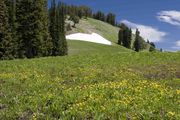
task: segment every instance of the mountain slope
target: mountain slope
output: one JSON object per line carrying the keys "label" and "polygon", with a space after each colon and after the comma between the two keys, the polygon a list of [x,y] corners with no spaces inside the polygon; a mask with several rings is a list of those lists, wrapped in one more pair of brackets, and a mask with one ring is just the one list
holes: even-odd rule
{"label": "mountain slope", "polygon": [[98,34],[109,40],[114,43],[117,43],[118,38],[118,34],[119,28],[113,26],[104,22],[90,18],[86,19],[81,19],[79,23],[79,24],[76,25],[76,28],[72,28],[72,30],[71,31],[67,31],[67,34],[77,33],[81,32],[79,33],[91,33],[93,32]]}
{"label": "mountain slope", "polygon": [[[143,53],[145,52],[137,53],[123,53],[107,54],[105,50],[105,54],[98,54],[92,55],[89,54],[60,57],[53,57],[30,59],[7,61],[0,61],[0,120],[14,120],[18,119],[25,120],[34,120],[32,119],[43,120],[45,119],[54,120],[60,119],[65,120],[69,120],[73,119],[80,120],[91,119],[95,120],[99,119],[102,120],[109,119],[116,120],[120,119],[127,120],[127,114],[134,119],[137,120],[141,118],[146,120],[150,119],[161,120],[162,118],[161,114],[163,109],[164,118],[168,120],[180,120],[179,111],[179,105],[178,101],[180,90],[179,91],[180,79],[180,53]],[[172,113],[169,117],[169,112]]]}
{"label": "mountain slope", "polygon": [[86,19],[81,19],[78,25],[77,23],[75,28],[72,27],[72,30],[66,32],[67,35],[77,33],[88,33],[86,34],[96,33],[100,35],[106,39],[112,42],[112,46],[100,44],[88,42],[82,41],[78,41],[68,40],[69,51],[69,55],[80,54],[87,54],[92,53],[90,54],[97,53],[110,53],[127,52],[132,52],[132,50],[130,50],[122,46],[120,46],[116,44],[118,37],[118,28],[104,22],[90,18]]}
{"label": "mountain slope", "polygon": [[127,52],[132,52],[134,51],[125,48],[121,46],[115,45],[117,46],[113,45],[106,45],[94,43],[82,41],[74,41],[68,40],[69,52],[68,50],[69,55],[82,54],[98,53],[112,53]]}
{"label": "mountain slope", "polygon": [[[92,33],[96,33],[102,36],[108,40],[112,42],[113,46],[119,46],[121,52],[122,49],[122,52],[127,51],[133,51],[131,50],[126,50],[124,49],[127,49],[122,46],[117,45],[118,37],[119,28],[117,27],[115,27],[107,23],[97,20],[90,18],[86,19],[81,19],[78,24],[77,23],[75,28],[72,27],[72,30],[67,32],[66,34],[68,35],[76,33],[86,33],[90,34]],[[83,44],[81,43],[85,44],[85,46],[79,45],[80,48],[78,49],[82,49],[84,46],[84,50],[85,48],[87,53],[89,47],[88,43],[92,48],[92,44],[91,44],[87,42],[87,43],[80,42],[76,42],[70,43],[73,41],[69,40],[68,42],[69,44],[70,54],[72,53],[73,49],[71,45],[74,45],[76,43],[76,52],[81,50],[77,50],[78,48],[78,43]],[[144,39],[141,40],[144,41],[145,47],[143,51],[148,51],[150,46],[146,43]],[[94,47],[97,47],[101,46],[102,45],[97,45],[93,44],[93,48],[97,50],[102,50]],[[135,37],[134,33],[132,36],[132,47],[134,42]],[[104,47],[110,48],[105,45],[102,47]],[[68,24],[71,21],[67,21]],[[107,48],[103,48],[105,49]],[[115,49],[117,49],[116,47]],[[91,51],[92,53],[92,50]]]}

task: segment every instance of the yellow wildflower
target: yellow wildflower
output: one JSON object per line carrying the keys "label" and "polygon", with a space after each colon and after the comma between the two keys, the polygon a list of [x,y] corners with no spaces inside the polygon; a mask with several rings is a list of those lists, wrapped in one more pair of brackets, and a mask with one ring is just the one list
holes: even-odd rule
{"label": "yellow wildflower", "polygon": [[168,112],[168,115],[173,116],[175,115],[175,112],[170,112],[172,111]]}
{"label": "yellow wildflower", "polygon": [[179,95],[180,94],[180,90],[176,90],[177,94]]}

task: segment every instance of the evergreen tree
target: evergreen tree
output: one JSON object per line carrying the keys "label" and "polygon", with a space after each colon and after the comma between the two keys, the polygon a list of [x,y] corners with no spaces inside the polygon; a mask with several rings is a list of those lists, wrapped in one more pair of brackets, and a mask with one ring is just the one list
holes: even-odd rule
{"label": "evergreen tree", "polygon": [[118,35],[118,44],[121,45],[122,45],[123,37],[123,29],[120,28]]}
{"label": "evergreen tree", "polygon": [[8,21],[8,13],[7,8],[5,4],[5,0],[0,0],[0,59],[3,60],[7,59],[11,59],[13,58],[12,49],[13,51],[12,47],[13,48],[11,35],[10,33]]}
{"label": "evergreen tree", "polygon": [[124,47],[128,48],[129,47],[128,43],[129,39],[128,41],[129,34],[129,30],[127,26],[123,26],[122,30],[123,28],[123,41],[122,42]]}
{"label": "evergreen tree", "polygon": [[65,26],[64,28],[65,22],[65,15],[63,14],[64,12],[64,10],[62,6],[62,3],[59,3],[59,8],[58,6],[59,10],[58,8],[59,12],[59,21],[60,29],[59,27],[60,39],[59,37],[60,41],[60,55],[63,56],[68,54],[68,48],[66,39],[65,34]]}
{"label": "evergreen tree", "polygon": [[61,2],[61,5],[63,8],[64,15],[73,15],[77,16],[81,19],[83,17],[87,18],[88,17],[92,17],[92,9],[87,6],[79,6],[64,4],[66,3]]}
{"label": "evergreen tree", "polygon": [[82,8],[80,7],[78,11],[78,17],[81,19],[85,13],[84,12]]}
{"label": "evergreen tree", "polygon": [[34,0],[17,0],[17,20],[18,24],[17,31],[19,44],[18,44],[19,51],[18,49],[19,57],[22,58],[26,57],[28,58],[32,58],[37,57],[46,56],[51,54],[51,40],[49,36],[48,29],[48,24],[47,9],[46,4],[47,6],[47,1],[45,0],[39,0],[35,2]]}
{"label": "evergreen tree", "polygon": [[76,24],[79,23],[79,17],[73,14],[73,15],[70,16],[70,20],[74,22],[73,28],[74,27],[76,27]]}
{"label": "evergreen tree", "polygon": [[92,17],[92,9],[86,6],[84,6],[85,8],[85,18],[90,17]]}
{"label": "evergreen tree", "polygon": [[40,46],[39,45],[41,44],[37,44],[35,45],[34,38],[35,37],[34,34],[35,34],[33,30],[34,30],[34,18],[35,16],[33,15],[34,5],[32,0],[17,0],[17,19],[18,27],[17,25],[18,42],[18,54],[19,58],[23,58],[27,57],[30,58],[34,57],[34,54],[37,54],[36,48],[36,45]]}
{"label": "evergreen tree", "polygon": [[147,40],[148,45],[150,43],[148,39]]}
{"label": "evergreen tree", "polygon": [[161,47],[160,52],[163,52],[163,49]]}
{"label": "evergreen tree", "polygon": [[120,27],[120,29],[118,35],[118,44],[125,46],[124,45],[124,37],[125,39],[124,35],[124,31],[126,27],[125,24],[121,23],[119,27]]}
{"label": "evergreen tree", "polygon": [[59,45],[58,40],[59,42],[57,31],[57,25],[56,27],[57,23],[56,24],[57,20],[57,14],[56,5],[56,1],[55,0],[51,0],[51,7],[49,12],[50,24],[50,29],[49,27],[51,37],[52,37],[53,48],[52,49],[52,54],[53,56],[57,56],[59,52],[58,53],[59,49],[58,51]]}
{"label": "evergreen tree", "polygon": [[50,11],[50,33],[52,38],[53,44],[53,50],[52,55],[55,56],[60,56],[67,55],[67,42],[65,38],[64,21],[65,18],[62,5],[60,2],[57,7],[56,2],[55,0],[52,0]]}
{"label": "evergreen tree", "polygon": [[93,15],[95,19],[102,21],[105,21],[105,14],[103,12],[99,11]]}
{"label": "evergreen tree", "polygon": [[129,29],[126,25],[122,23],[120,26],[119,34],[118,37],[119,35],[118,44],[122,45],[127,48],[131,48],[131,43],[132,33],[131,29]]}
{"label": "evergreen tree", "polygon": [[107,17],[106,18],[106,22],[114,26],[115,26],[116,22],[115,19],[115,15],[112,13],[108,13]]}
{"label": "evergreen tree", "polygon": [[47,0],[38,0],[37,2],[36,0],[34,7],[35,5],[34,15],[35,19],[34,23],[35,21],[35,30],[34,28],[35,34],[36,40],[35,40],[38,46],[39,43],[40,46],[36,48],[39,49],[39,50],[37,54],[37,56],[48,56],[52,54],[52,40],[49,33],[48,26],[49,20],[48,22]]}
{"label": "evergreen tree", "polygon": [[12,54],[14,58],[17,58],[18,56],[18,51],[17,53],[18,49],[18,41],[16,29],[17,29],[16,16],[16,0],[6,0],[6,4],[8,8],[8,16],[9,14],[8,20],[9,26],[11,33],[12,39],[13,37],[12,42],[13,45],[12,52],[13,50]]}
{"label": "evergreen tree", "polygon": [[131,46],[132,36],[132,30],[128,28],[127,31],[128,31],[128,35],[127,44],[127,48],[129,48],[130,50]]}
{"label": "evergreen tree", "polygon": [[68,5],[67,4],[62,2],[61,4],[62,4],[64,14],[63,12],[63,14],[66,16],[68,13]]}
{"label": "evergreen tree", "polygon": [[138,29],[136,29],[136,34],[134,35],[136,35],[135,39],[134,46],[136,52],[139,52],[141,48],[141,47],[140,43],[141,45],[140,40],[140,31],[139,33]]}
{"label": "evergreen tree", "polygon": [[155,51],[155,49],[152,45],[151,47],[150,45],[149,52],[151,52]]}
{"label": "evergreen tree", "polygon": [[149,44],[155,48],[156,47],[154,43],[153,42],[149,42],[151,43]]}
{"label": "evergreen tree", "polygon": [[156,47],[154,43],[152,42],[150,42],[150,46],[149,51],[151,52],[155,51],[155,47]]}

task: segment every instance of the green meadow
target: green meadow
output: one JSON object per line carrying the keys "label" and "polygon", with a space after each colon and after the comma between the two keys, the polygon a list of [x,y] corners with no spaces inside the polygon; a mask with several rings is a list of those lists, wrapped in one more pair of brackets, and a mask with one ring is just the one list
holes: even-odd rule
{"label": "green meadow", "polygon": [[[0,120],[180,120],[180,51],[178,52],[180,47],[179,32],[178,26],[180,25],[180,11],[175,10],[177,4],[170,5],[171,2],[160,1],[152,2],[142,2],[143,0],[137,1],[133,5],[127,0],[112,1],[106,1],[106,5],[101,1],[88,1],[84,2],[68,0],[60,1],[62,0],[0,0]],[[161,9],[162,6],[169,7]],[[174,10],[167,10],[172,7]],[[88,7],[89,4],[92,8]]]}
{"label": "green meadow", "polygon": [[[119,120],[126,119],[134,120],[138,119],[175,120],[180,119],[179,107],[180,101],[180,91],[179,87],[180,83],[180,53],[157,53],[159,52],[151,53],[143,52],[137,53],[124,51],[126,52],[115,52],[111,53],[107,52],[99,52],[96,50],[85,55],[86,52],[77,55],[73,54],[65,57],[53,57],[30,59],[7,61],[0,61],[0,120],[12,120],[17,119],[24,120],[28,119],[37,120],[41,120],[45,119],[52,120],[60,119],[67,120],[73,119],[75,120],[80,119],[87,120],[96,119],[94,120],[121,119]],[[76,48],[75,43],[71,43],[72,48]],[[119,47],[115,49],[118,51]],[[101,49],[105,50],[106,48]]]}

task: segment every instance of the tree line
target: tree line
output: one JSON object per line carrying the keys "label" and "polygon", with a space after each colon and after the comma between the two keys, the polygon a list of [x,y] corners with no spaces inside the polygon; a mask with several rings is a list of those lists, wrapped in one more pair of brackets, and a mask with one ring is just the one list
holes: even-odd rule
{"label": "tree line", "polygon": [[105,22],[106,22],[114,26],[117,25],[116,22],[116,15],[112,13],[108,13],[107,16],[104,12],[100,11],[94,12],[93,11],[90,7],[86,6],[82,5],[84,6],[67,5],[69,4],[63,3],[62,4],[62,5],[64,9],[64,14],[66,15],[70,15],[70,17],[73,21],[77,23],[78,21],[78,19],[80,19],[84,17],[85,18],[89,17],[92,18]]}
{"label": "tree line", "polygon": [[89,6],[83,6],[85,5],[81,6],[71,5],[64,3],[62,3],[62,6],[64,10],[64,15],[73,15],[77,16],[81,19],[83,17],[87,18],[88,17],[92,17],[92,13],[93,13],[91,8],[87,7]]}
{"label": "tree line", "polygon": [[100,11],[96,11],[98,12],[93,13],[93,18],[101,21],[106,22],[114,26],[117,26],[116,17],[116,15],[112,13],[108,13],[107,15],[104,13]]}
{"label": "tree line", "polygon": [[65,38],[64,23],[64,18],[65,20],[63,5],[62,3],[56,3],[56,0],[51,0],[51,6],[49,11],[47,5],[47,0],[0,0],[0,59],[2,60],[18,58],[31,58],[49,56],[58,56],[67,55],[67,43]]}
{"label": "tree line", "polygon": [[120,29],[118,35],[118,44],[123,46],[129,49],[133,49],[134,51],[138,52],[144,49],[146,49],[147,45],[150,45],[149,51],[151,52],[156,50],[156,47],[154,43],[153,42],[149,42],[149,41],[148,39],[146,43],[140,35],[140,32],[137,28],[136,30],[134,43],[132,40],[132,32],[131,28],[127,27],[125,24],[121,23],[119,26]]}
{"label": "tree line", "polygon": [[[84,18],[90,17],[94,18],[98,20],[104,21],[112,25],[117,25],[115,20],[116,16],[112,13],[106,14],[100,11],[93,13],[91,8],[84,6],[80,6],[68,5],[59,1],[58,4],[56,0],[51,0],[50,8],[47,7],[47,0],[0,0],[0,59],[3,60],[7,59],[24,58],[31,58],[49,56],[62,56],[68,54],[68,49],[67,42],[65,38],[65,30],[64,25],[66,16],[70,14],[70,19],[77,22],[79,18],[86,17]],[[118,44],[122,45],[127,48],[132,49],[138,52],[139,51],[144,48],[144,42],[138,30],[136,30],[135,39],[134,44],[132,44],[132,30],[124,24],[120,24],[120,28],[118,38]],[[155,44],[148,41],[147,43],[151,45],[149,51],[155,51]]]}
{"label": "tree line", "polygon": [[134,44],[132,44],[132,30],[129,28],[124,24],[123,23],[119,25],[116,21],[116,15],[112,13],[105,14],[105,13],[101,11],[93,12],[92,9],[87,6],[81,6],[69,5],[65,3],[63,3],[64,13],[66,15],[70,15],[69,20],[73,21],[74,23],[73,27],[75,27],[76,24],[79,23],[79,19],[84,18],[82,17],[86,18],[88,17],[108,23],[114,26],[120,27],[120,29],[118,35],[118,44],[123,46],[129,49],[132,49],[138,52],[141,50],[145,49],[149,43],[150,47],[149,51],[155,51],[155,44],[151,42],[151,43],[149,42],[145,43],[145,42],[141,36],[140,37],[140,33],[138,29],[136,31]]}
{"label": "tree line", "polygon": [[87,6],[81,6],[69,5],[65,3],[63,3],[64,13],[66,15],[70,15],[69,20],[73,21],[74,23],[73,27],[75,27],[76,24],[79,23],[79,19],[84,18],[82,17],[86,18],[88,17],[108,23],[114,26],[116,26],[120,28],[118,35],[118,44],[123,46],[129,49],[132,49],[138,52],[141,50],[145,49],[148,46],[146,45],[150,45],[149,51],[155,51],[155,44],[152,42],[146,43],[140,35],[140,33],[138,29],[136,30],[135,39],[134,43],[132,45],[132,30],[129,28],[124,24],[123,23],[119,25],[116,21],[116,15],[112,13],[105,14],[105,13],[101,11],[93,12],[92,9]]}

